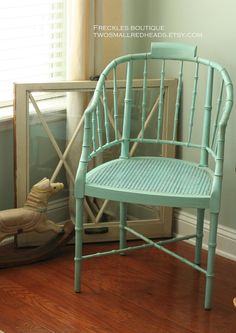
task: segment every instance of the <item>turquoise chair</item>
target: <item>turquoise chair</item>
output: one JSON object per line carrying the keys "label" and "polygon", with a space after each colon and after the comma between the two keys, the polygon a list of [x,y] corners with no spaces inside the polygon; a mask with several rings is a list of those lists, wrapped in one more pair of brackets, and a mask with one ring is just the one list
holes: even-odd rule
{"label": "turquoise chair", "polygon": [[[150,52],[122,56],[112,61],[104,70],[100,76],[93,96],[85,112],[85,118],[82,153],[77,172],[75,184],[76,212],[75,283],[75,291],[80,293],[81,267],[82,260],[117,253],[124,254],[128,251],[148,247],[154,247],[164,251],[206,275],[205,304],[205,309],[210,309],[212,305],[212,295],[218,218],[220,207],[223,171],[225,135],[226,127],[233,104],[233,88],[231,80],[226,70],[217,63],[196,56],[196,47],[184,44],[168,43],[152,43]],[[196,234],[159,241],[151,240],[129,227],[126,221],[128,203],[175,207],[192,208],[197,209],[196,226]],[[120,203],[120,242],[119,249],[106,252],[87,255],[82,255],[84,196],[113,200]],[[163,138],[162,129],[165,107],[165,78],[168,73],[174,74],[174,65],[178,65],[177,74],[178,81],[172,134],[170,138]],[[147,86],[148,78],[157,76],[159,71],[160,84],[158,114],[156,121],[156,129],[154,138],[145,133],[144,124],[147,111]],[[179,147],[183,159],[178,159],[150,156],[129,157],[130,146],[135,142],[156,145],[173,145]],[[142,74],[143,85],[142,92],[142,101],[140,122],[141,136],[132,136],[132,113],[136,112],[135,107],[132,83],[135,75],[140,72],[143,67]],[[165,244],[195,237],[195,260],[191,261],[166,248]],[[204,217],[205,208],[210,211],[210,223],[207,268],[201,267],[201,257]],[[101,154],[107,149],[111,149],[120,146],[120,156],[93,168],[88,168],[89,161]],[[117,93],[118,89],[117,78],[120,66],[126,65],[126,82],[125,97],[123,103],[118,103]],[[112,101],[114,112],[114,135],[111,135],[111,128],[108,113],[108,101],[111,102],[111,96],[107,96],[106,85],[107,78],[113,80],[113,94]],[[126,247],[126,237],[127,231],[143,240],[146,244]],[[184,131],[180,132],[179,121],[184,122]],[[118,122],[120,115],[122,111],[122,127]],[[187,160],[185,156],[192,156],[194,161]],[[119,135],[119,125],[123,132]],[[187,152],[193,150],[194,154]]]}

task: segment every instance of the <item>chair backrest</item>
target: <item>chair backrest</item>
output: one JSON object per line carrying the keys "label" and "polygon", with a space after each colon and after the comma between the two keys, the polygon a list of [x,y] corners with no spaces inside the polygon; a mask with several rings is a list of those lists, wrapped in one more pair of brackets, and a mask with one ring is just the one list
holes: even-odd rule
{"label": "chair backrest", "polygon": [[[113,60],[105,69],[100,76],[94,95],[86,111],[83,151],[81,162],[86,161],[107,149],[119,144],[121,145],[120,158],[129,158],[130,143],[134,142],[156,144],[175,145],[199,150],[199,165],[208,166],[208,159],[209,153],[218,165],[218,172],[222,173],[222,163],[224,151],[225,130],[233,102],[233,89],[231,80],[226,70],[219,65],[211,61],[197,57],[197,47],[183,44],[167,43],[152,43],[150,52],[137,54],[126,55]],[[165,116],[166,105],[165,94],[165,79],[171,76],[178,79],[171,135],[167,138],[162,135],[163,120]],[[147,83],[149,78],[159,78],[160,82],[157,116],[152,122],[154,130],[145,132],[145,122],[149,111],[148,109],[150,94],[147,87]],[[133,81],[136,76],[142,79],[142,90],[137,104],[134,96]],[[126,85],[123,102],[119,98],[119,87],[117,79],[126,71]],[[132,115],[138,112],[140,116],[139,123],[140,131],[133,130]],[[107,83],[112,81],[113,96],[107,93]],[[182,132],[178,131],[181,120]],[[108,112],[112,109],[112,113]]]}

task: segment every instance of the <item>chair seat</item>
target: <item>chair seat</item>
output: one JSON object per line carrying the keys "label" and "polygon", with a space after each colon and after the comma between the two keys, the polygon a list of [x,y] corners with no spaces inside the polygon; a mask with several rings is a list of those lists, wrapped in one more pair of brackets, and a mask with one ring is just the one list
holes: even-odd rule
{"label": "chair seat", "polygon": [[179,198],[179,205],[181,206],[185,200],[187,207],[208,207],[211,194],[213,174],[210,168],[200,167],[196,164],[181,160],[169,158],[153,157],[136,157],[127,159],[117,159],[103,164],[95,168],[88,173],[86,177],[85,194],[91,196],[114,200],[150,204],[155,204],[172,205],[172,201],[175,197],[175,207],[176,205],[176,199]]}

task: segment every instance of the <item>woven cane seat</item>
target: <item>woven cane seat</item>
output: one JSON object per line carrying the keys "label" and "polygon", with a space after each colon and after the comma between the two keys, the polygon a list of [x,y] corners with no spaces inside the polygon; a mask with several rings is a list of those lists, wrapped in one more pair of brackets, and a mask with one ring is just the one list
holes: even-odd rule
{"label": "woven cane seat", "polygon": [[[88,173],[86,179],[86,194],[93,196],[94,194],[107,199],[114,199],[118,200],[117,195],[121,199],[125,196],[131,203],[133,199],[128,197],[136,193],[136,201],[138,196],[147,196],[147,203],[151,199],[150,205],[158,203],[158,196],[165,197],[179,196],[184,199],[198,196],[202,200],[210,198],[212,183],[212,172],[207,168],[200,167],[196,164],[181,160],[169,158],[165,158],[139,157],[140,158],[118,159],[102,164]],[[113,198],[113,192],[117,194]]]}

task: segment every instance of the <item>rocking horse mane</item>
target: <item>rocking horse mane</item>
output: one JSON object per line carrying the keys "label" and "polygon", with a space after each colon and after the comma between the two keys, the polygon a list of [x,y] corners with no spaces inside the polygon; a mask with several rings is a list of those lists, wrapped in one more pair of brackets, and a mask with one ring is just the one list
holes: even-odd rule
{"label": "rocking horse mane", "polygon": [[44,207],[46,212],[47,200],[47,193],[43,193],[45,195],[42,195],[42,193],[36,191],[32,190],[28,195],[28,196],[24,205],[25,208],[29,207],[39,209],[44,209]]}

